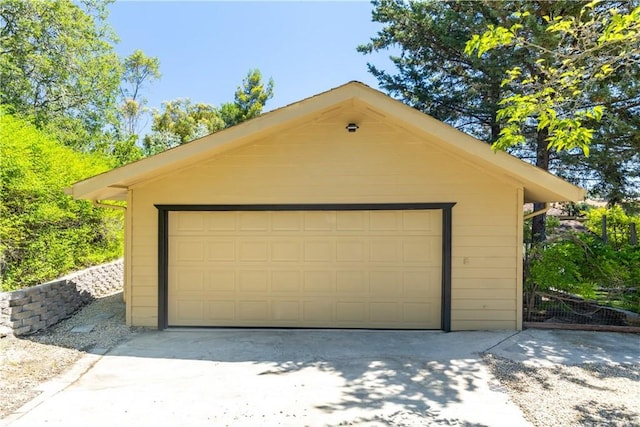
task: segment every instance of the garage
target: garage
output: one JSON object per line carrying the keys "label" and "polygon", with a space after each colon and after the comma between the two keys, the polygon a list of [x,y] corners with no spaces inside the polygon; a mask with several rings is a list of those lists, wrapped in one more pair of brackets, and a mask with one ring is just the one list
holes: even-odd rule
{"label": "garage", "polygon": [[263,210],[257,205],[248,210],[174,210],[168,212],[167,326],[313,327],[342,328],[442,329],[442,251],[443,253],[442,213],[441,206],[354,206],[314,207],[278,206],[276,210]]}
{"label": "garage", "polygon": [[518,330],[522,328],[524,204],[583,200],[584,191],[559,178],[457,130],[359,82],[351,82],[226,129],[74,184],[69,193],[76,197],[125,210],[124,275],[127,325],[156,328],[233,327],[357,328],[463,330]]}

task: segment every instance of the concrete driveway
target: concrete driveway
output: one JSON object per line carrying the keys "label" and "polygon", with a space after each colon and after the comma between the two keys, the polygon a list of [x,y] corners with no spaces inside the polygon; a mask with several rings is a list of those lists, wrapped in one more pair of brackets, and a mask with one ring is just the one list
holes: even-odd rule
{"label": "concrete driveway", "polygon": [[[439,332],[310,330],[231,330],[188,330],[141,333],[103,356],[88,354],[70,373],[44,386],[43,394],[3,421],[10,426],[136,425],[185,426],[268,426],[275,425],[308,426],[344,425],[393,426],[455,425],[466,426],[520,426],[529,425],[482,363],[480,353],[489,350],[505,357],[546,360],[550,357],[577,357],[580,363],[586,361],[582,354],[593,354],[593,348],[579,349],[577,340],[565,348],[562,338],[553,342],[553,333],[537,330],[555,345],[552,350],[533,335],[516,334],[512,331],[443,333]],[[640,360],[640,355],[635,352],[628,361]],[[609,357],[597,352],[598,362]],[[589,335],[579,343],[589,342]]]}

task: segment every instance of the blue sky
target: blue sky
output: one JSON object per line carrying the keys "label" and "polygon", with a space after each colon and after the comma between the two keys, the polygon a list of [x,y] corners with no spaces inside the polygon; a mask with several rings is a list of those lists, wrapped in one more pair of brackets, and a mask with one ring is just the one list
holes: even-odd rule
{"label": "blue sky", "polygon": [[163,101],[179,98],[216,105],[233,100],[233,94],[250,68],[259,68],[265,78],[273,77],[275,84],[274,96],[267,105],[267,110],[280,107],[353,80],[358,80],[377,88],[377,81],[367,70],[367,62],[391,69],[388,54],[362,55],[355,50],[358,45],[367,42],[381,28],[380,24],[371,22],[371,4],[365,1],[333,2],[286,1],[276,2],[225,2],[215,1],[181,2],[145,1],[133,2],[118,1],[110,6],[109,22],[121,40],[116,48],[120,55],[126,56],[136,49],[142,49],[147,55],[160,57],[162,78],[149,87],[145,94],[150,107],[159,107]]}

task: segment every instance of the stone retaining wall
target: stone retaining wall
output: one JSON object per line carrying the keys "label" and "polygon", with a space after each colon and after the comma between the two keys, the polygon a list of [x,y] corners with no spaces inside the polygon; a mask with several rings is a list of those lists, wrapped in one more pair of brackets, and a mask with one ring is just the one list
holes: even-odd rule
{"label": "stone retaining wall", "polygon": [[123,259],[88,268],[44,284],[11,292],[0,292],[0,336],[8,334],[21,335],[30,334],[46,328],[70,316],[80,308],[95,299],[104,296],[123,290]]}

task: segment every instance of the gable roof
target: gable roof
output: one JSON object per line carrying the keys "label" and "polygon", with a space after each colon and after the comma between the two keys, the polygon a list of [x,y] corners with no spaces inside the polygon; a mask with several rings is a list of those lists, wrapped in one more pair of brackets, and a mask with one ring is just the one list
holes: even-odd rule
{"label": "gable roof", "polygon": [[198,159],[222,153],[247,143],[257,134],[274,132],[298,122],[311,114],[329,110],[347,102],[357,102],[409,129],[414,133],[440,141],[446,150],[487,170],[512,179],[522,184],[524,188],[525,202],[579,201],[584,199],[585,191],[553,175],[504,152],[494,152],[489,145],[359,82],[354,81],[314,96],[264,114],[251,120],[155,155],[75,183],[68,191],[77,199],[102,200],[125,200],[128,188],[189,164]]}

